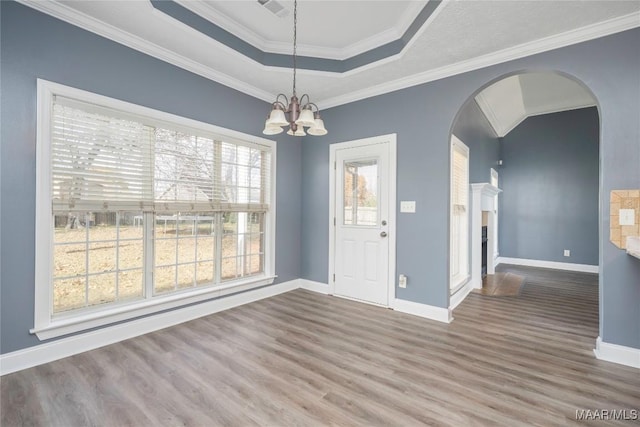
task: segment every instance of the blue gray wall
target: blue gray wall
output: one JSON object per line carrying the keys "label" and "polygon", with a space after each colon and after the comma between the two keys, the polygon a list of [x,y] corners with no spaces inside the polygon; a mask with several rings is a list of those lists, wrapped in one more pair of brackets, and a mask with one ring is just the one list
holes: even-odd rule
{"label": "blue gray wall", "polygon": [[[1,10],[1,143],[1,285],[0,352],[5,353],[39,344],[39,340],[27,331],[33,327],[34,295],[36,90],[37,77],[246,133],[260,136],[269,104],[173,66],[13,2],[1,1]],[[280,282],[300,278],[300,247],[301,141],[282,135],[277,135],[277,198],[276,273]]]}
{"label": "blue gray wall", "polygon": [[[330,133],[326,137],[297,140],[278,138],[278,221],[276,270],[281,281],[299,277],[327,283],[328,250],[329,144],[394,132],[398,134],[398,200],[417,200],[417,214],[398,214],[398,271],[410,277],[409,288],[397,290],[397,297],[442,307],[448,307],[448,261],[449,136],[454,119],[465,102],[481,88],[509,73],[525,70],[556,70],[567,73],[586,83],[599,101],[601,117],[601,154],[599,263],[601,267],[600,334],[605,342],[640,348],[640,263],[609,243],[609,192],[614,189],[640,188],[640,54],[640,28],[615,35],[494,66],[323,111]],[[35,79],[39,77],[120,99],[256,135],[260,134],[262,121],[245,122],[242,117],[265,117],[268,104],[11,2],[1,2],[1,144],[0,243],[1,353],[36,345],[39,341],[27,332],[33,325],[35,170]]]}
{"label": "blue gray wall", "polygon": [[[529,117],[503,138],[502,158],[504,163],[500,171],[502,194],[498,197],[502,199],[500,222],[500,255],[506,257],[596,265],[598,264],[598,203],[599,119],[597,107]],[[571,257],[563,257],[563,249],[571,250]]]}
{"label": "blue gray wall", "polygon": [[416,214],[397,214],[397,272],[407,274],[410,283],[406,289],[396,288],[398,298],[441,307],[448,307],[448,258],[449,137],[456,115],[467,100],[481,89],[506,75],[528,70],[555,70],[574,76],[591,89],[599,103],[601,116],[600,141],[601,164],[599,241],[600,289],[600,335],[605,342],[640,348],[640,262],[609,243],[609,194],[612,189],[640,188],[640,57],[640,28],[618,34],[520,59],[333,108],[322,112],[330,134],[321,138],[306,138],[303,146],[302,247],[302,278],[327,283],[329,220],[329,144],[395,132],[398,136],[398,173],[397,190],[398,200],[417,200]]}
{"label": "blue gray wall", "polygon": [[483,183],[490,182],[490,168],[498,169],[498,161],[500,158],[500,143],[497,135],[484,114],[478,105],[474,97],[464,105],[455,121],[452,132],[455,135],[469,148],[469,183]]}

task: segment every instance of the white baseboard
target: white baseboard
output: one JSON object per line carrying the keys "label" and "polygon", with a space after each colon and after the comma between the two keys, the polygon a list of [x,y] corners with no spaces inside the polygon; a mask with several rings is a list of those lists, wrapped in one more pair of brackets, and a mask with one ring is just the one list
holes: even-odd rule
{"label": "white baseboard", "polygon": [[324,283],[304,279],[300,279],[300,288],[311,291],[327,295],[329,292],[329,285]]}
{"label": "white baseboard", "polygon": [[61,339],[5,354],[0,355],[0,376],[60,359],[155,331],[201,317],[294,290],[300,288],[300,280],[296,279],[287,282],[271,285],[198,304],[104,328],[90,332]]}
{"label": "white baseboard", "polygon": [[598,337],[596,343],[596,348],[594,349],[594,353],[597,359],[603,360],[628,366],[640,369],[640,349],[607,343],[602,341],[601,337]]}
{"label": "white baseboard", "polygon": [[516,258],[498,257],[496,261],[496,265],[501,264],[508,264],[524,266],[536,267],[580,272],[593,273],[599,273],[599,265],[593,265],[569,263],[526,259]]}
{"label": "white baseboard", "polygon": [[[449,311],[451,311],[457,307],[468,295],[471,291],[475,288],[473,280],[469,280],[465,285],[450,297],[449,307]],[[480,287],[481,289],[481,282]]]}
{"label": "white baseboard", "polygon": [[437,321],[446,323],[450,323],[453,319],[450,309],[428,305],[405,300],[399,299],[395,299],[393,306],[394,310],[409,314],[410,314]]}

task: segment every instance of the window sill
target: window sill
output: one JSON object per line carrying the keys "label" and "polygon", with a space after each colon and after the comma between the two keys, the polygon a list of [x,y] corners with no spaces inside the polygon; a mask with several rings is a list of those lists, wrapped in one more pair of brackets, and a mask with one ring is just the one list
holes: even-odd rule
{"label": "window sill", "polygon": [[35,334],[39,340],[45,340],[123,321],[207,300],[272,284],[277,276],[258,276],[223,284],[215,287],[198,289],[193,291],[176,293],[121,305],[112,308],[56,317],[48,325],[38,328],[31,329],[30,333]]}

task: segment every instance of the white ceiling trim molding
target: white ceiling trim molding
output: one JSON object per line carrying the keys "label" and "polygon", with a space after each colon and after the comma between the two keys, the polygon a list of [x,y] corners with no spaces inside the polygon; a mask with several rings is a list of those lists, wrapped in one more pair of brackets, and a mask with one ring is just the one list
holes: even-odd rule
{"label": "white ceiling trim molding", "polygon": [[153,57],[234,89],[269,103],[276,95],[268,92],[197,62],[157,45],[137,36],[131,34],[60,3],[55,2],[32,0],[16,0],[20,3],[44,13],[133,49],[149,55]]}
{"label": "white ceiling trim molding", "polygon": [[[333,48],[303,44],[298,44],[297,48],[299,56],[306,56],[337,60],[345,60],[401,38],[426,4],[422,2],[412,2],[399,21],[393,28],[387,29],[353,44],[340,48]],[[208,3],[202,1],[182,0],[173,0],[182,6],[257,48],[264,52],[283,54],[291,54],[292,47],[290,42],[279,42],[267,40],[213,7]]]}
{"label": "white ceiling trim molding", "polygon": [[502,133],[497,135],[499,136],[497,137],[503,138],[504,137],[518,126],[523,122],[530,116],[526,115],[522,115],[522,116],[512,123],[504,128]]}
{"label": "white ceiling trim molding", "polygon": [[[635,28],[640,26],[640,12],[633,13],[559,34],[464,61],[419,73],[317,102],[320,110],[364,99],[478,69],[597,38]],[[16,0],[22,4],[141,52],[267,102],[271,102],[275,95],[197,62],[94,18],[58,2],[31,0]],[[413,42],[439,13],[450,0],[446,0],[432,14],[399,54],[341,74],[298,69],[299,73],[326,75],[336,78],[345,78],[362,71],[376,67],[401,58]],[[268,67],[254,61],[228,47],[231,52],[244,58],[250,63],[264,70],[274,70],[290,72],[289,68]]]}
{"label": "white ceiling trim molding", "polygon": [[528,118],[543,115],[575,110],[585,108],[598,106],[596,103],[590,103],[592,104],[579,105],[568,107],[560,107],[555,109],[526,114],[510,125],[505,127],[502,135],[498,135],[499,137],[503,137],[507,135],[518,126]]}
{"label": "white ceiling trim molding", "polygon": [[488,101],[484,95],[484,92],[480,92],[475,98],[475,101],[484,115],[487,120],[498,137],[504,137],[501,134],[498,123],[500,122],[497,115]]}
{"label": "white ceiling trim molding", "polygon": [[496,133],[498,137],[503,137],[512,129],[522,122],[527,115],[527,109],[524,100],[522,81],[520,75],[515,75],[501,80],[487,87],[475,97],[480,108]]}
{"label": "white ceiling trim molding", "polygon": [[[16,1],[37,10],[94,33],[202,76],[268,102],[272,101],[276,94],[265,91],[200,63],[189,59],[137,36],[67,6],[57,1],[21,0]],[[441,5],[434,11],[399,53],[342,73],[305,69],[298,69],[298,74],[306,74],[339,78],[345,78],[376,67],[399,60],[404,56],[414,42],[437,16],[444,9],[444,5],[453,0],[443,0]],[[149,3],[150,13],[155,15],[169,24],[179,26],[185,31],[192,33],[196,37],[200,37],[207,41],[216,43],[230,54],[252,66],[258,67],[262,70],[272,72],[291,73],[291,68],[264,65],[230,47],[184,23],[158,10]]]}
{"label": "white ceiling trim molding", "polygon": [[595,107],[599,106],[594,102],[588,103],[577,105],[573,105],[569,107],[560,107],[543,111],[534,112],[527,114],[526,118],[531,117],[562,112],[576,110],[586,108]]}
{"label": "white ceiling trim molding", "polygon": [[[453,0],[442,0],[442,3],[436,8],[413,36],[403,47],[401,51],[393,55],[391,55],[379,60],[371,62],[361,66],[342,73],[329,72],[320,70],[298,69],[298,74],[304,74],[326,76],[336,78],[346,78],[371,69],[402,59],[414,43],[437,17],[444,10],[445,6]],[[280,67],[266,67],[272,70]]]}
{"label": "white ceiling trim molding", "polygon": [[[345,60],[362,53],[393,41],[400,38],[395,31],[388,29],[371,37],[354,44],[341,48],[332,48],[302,44],[298,44],[297,49],[297,55],[336,60]],[[292,48],[291,43],[267,41],[260,46],[255,46],[266,52],[284,54],[292,54]]]}
{"label": "white ceiling trim molding", "polygon": [[[630,14],[614,18],[610,20],[590,25],[556,35],[537,40],[471,59],[413,75],[328,99],[317,103],[320,109],[325,109],[410,87],[475,70],[575,44],[640,27],[640,12],[635,12]],[[343,77],[349,73],[344,73],[337,77]],[[357,69],[360,71],[367,66]]]}
{"label": "white ceiling trim molding", "polygon": [[580,109],[584,108],[597,106],[596,102],[586,102],[582,103],[573,103],[569,104],[565,103],[549,104],[541,106],[534,111],[527,109],[527,117],[531,117],[541,115],[559,112]]}

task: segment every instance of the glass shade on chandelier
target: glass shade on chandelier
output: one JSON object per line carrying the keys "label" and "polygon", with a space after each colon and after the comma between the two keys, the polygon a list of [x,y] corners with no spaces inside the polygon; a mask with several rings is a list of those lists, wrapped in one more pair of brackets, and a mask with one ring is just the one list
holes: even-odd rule
{"label": "glass shade on chandelier", "polygon": [[[284,128],[288,126],[287,135],[300,136],[311,135],[318,136],[327,135],[327,130],[324,126],[324,120],[321,119],[318,111],[314,112],[313,108],[318,108],[312,103],[308,103],[303,107],[301,112],[298,108],[292,110],[292,107],[298,107],[297,102],[290,102],[286,108],[281,102],[277,101],[273,103],[271,112],[264,124],[264,130],[261,132],[266,135],[276,135],[284,131]],[[291,121],[287,120],[286,114],[288,114]],[[307,95],[303,95],[303,98],[308,97]],[[293,120],[294,116],[298,118]],[[277,95],[279,97],[285,95]],[[304,128],[307,128],[306,133]]]}
{"label": "glass shade on chandelier", "polygon": [[[284,94],[279,94],[276,101],[272,105],[272,109],[265,123],[263,134],[268,135],[273,135],[278,134],[284,131],[284,127],[290,127],[286,134],[296,136],[303,136],[307,135],[320,136],[325,135],[328,133],[321,118],[317,107],[314,103],[306,102],[301,109],[295,94],[289,101]],[[287,105],[280,101],[281,96],[287,101]],[[308,95],[302,95],[301,100],[308,99]],[[306,133],[304,128],[307,128]]]}
{"label": "glass shade on chandelier", "polygon": [[[309,96],[305,94],[298,100],[296,93],[296,72],[297,68],[296,64],[297,30],[297,0],[294,1],[293,62],[293,94],[290,99],[285,94],[278,94],[267,119],[264,126],[263,134],[268,135],[273,135],[278,134],[284,131],[284,127],[290,127],[286,134],[296,136],[303,136],[307,135],[320,136],[328,134],[323,121],[320,117],[319,110],[316,104],[310,102]],[[306,133],[304,128],[307,128]]]}

